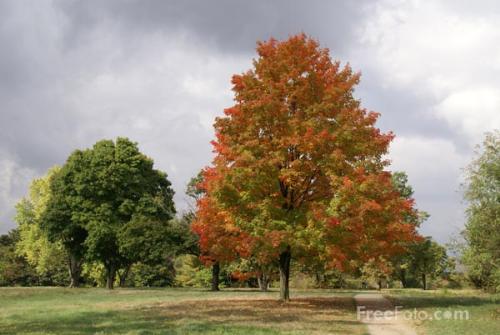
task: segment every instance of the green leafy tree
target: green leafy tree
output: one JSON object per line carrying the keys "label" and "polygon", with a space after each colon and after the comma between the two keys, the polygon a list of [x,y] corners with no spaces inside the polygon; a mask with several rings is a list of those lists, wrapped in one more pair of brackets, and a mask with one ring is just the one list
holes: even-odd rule
{"label": "green leafy tree", "polygon": [[42,178],[36,179],[31,183],[28,196],[20,201],[16,206],[16,215],[15,219],[18,225],[19,236],[19,240],[16,245],[16,252],[20,257],[25,257],[29,264],[34,267],[38,275],[50,278],[50,284],[65,284],[67,275],[66,269],[67,265],[67,256],[61,243],[57,242],[51,242],[47,236],[47,232],[42,229],[40,225],[42,216],[45,210],[50,197],[50,185],[52,177],[61,169],[57,167],[50,169],[46,176]]}
{"label": "green leafy tree", "polygon": [[157,221],[153,223],[144,218],[130,224],[123,230],[119,233],[120,247],[122,252],[129,259],[140,260],[139,263],[122,269],[118,273],[120,281],[120,286],[124,286],[129,270],[134,278],[129,282],[136,286],[142,282],[147,283],[146,286],[165,286],[173,284],[174,269],[171,265],[175,257],[182,254],[188,254],[197,255],[198,251],[197,240],[196,236],[190,231],[190,224],[191,220],[188,215],[183,215],[182,217],[173,219],[169,221]]}
{"label": "green leafy tree", "polygon": [[74,151],[53,181],[52,193],[43,222],[52,239],[61,241],[71,255],[79,261],[85,259],[91,262],[102,262],[106,271],[106,287],[113,288],[117,271],[146,258],[150,259],[158,256],[158,250],[165,245],[163,234],[167,231],[168,223],[175,213],[172,190],[166,174],[153,168],[153,161],[140,152],[136,144],[125,138],[118,138],[116,142],[109,140],[98,141],[91,149]]}
{"label": "green leafy tree", "polygon": [[198,186],[203,182],[203,170],[201,170],[197,175],[191,178],[186,188],[186,194],[191,200],[195,202],[200,199],[203,195],[204,193],[203,189]]}
{"label": "green leafy tree", "polygon": [[172,246],[172,250],[175,255],[185,254],[189,254],[199,256],[200,252],[199,253],[198,239],[197,235],[192,232],[191,228],[191,224],[195,214],[191,212],[187,212],[179,218],[174,218],[170,223],[169,236]]}
{"label": "green leafy tree", "polygon": [[99,262],[85,262],[82,266],[81,274],[84,282],[88,285],[99,287],[104,287],[106,284],[106,271],[103,264]]}
{"label": "green leafy tree", "polygon": [[15,249],[19,239],[19,231],[16,229],[12,229],[8,234],[0,235],[0,286],[27,286],[39,284],[39,279],[33,266],[27,262],[25,258],[17,254]]}
{"label": "green leafy tree", "polygon": [[[397,171],[391,174],[392,182],[394,186],[401,196],[407,200],[414,201],[413,194],[414,196],[414,191],[412,187],[408,181],[408,177],[406,173],[401,171]],[[416,210],[416,216],[415,213],[411,213],[411,215],[407,215],[405,218],[407,222],[412,224],[418,228],[423,222],[427,220],[430,216],[427,212],[420,210]]]}
{"label": "green leafy tree", "polygon": [[209,269],[205,268],[199,258],[194,255],[184,254],[186,255],[181,255],[176,258],[174,264],[176,276],[175,277],[175,283],[177,286],[188,287],[208,287],[211,282],[211,272]]}
{"label": "green leafy tree", "polygon": [[[141,261],[117,272],[119,278],[120,286],[128,285],[137,286],[169,286],[174,284],[175,271],[173,265],[173,259],[178,256],[187,254],[194,255],[199,255],[198,242],[197,236],[192,232],[190,227],[194,214],[190,210],[181,216],[173,218],[169,221],[158,221],[154,224],[150,223],[147,218],[142,218],[130,224],[123,230],[119,233],[120,245],[123,253],[130,259],[137,259]],[[126,280],[128,275],[130,275],[130,280]]]}
{"label": "green leafy tree", "polygon": [[414,191],[412,187],[409,183],[408,181],[408,177],[406,173],[402,171],[397,171],[392,174],[392,179],[393,183],[399,192],[401,196],[407,199],[409,199],[413,197]]}
{"label": "green leafy tree", "polygon": [[127,281],[128,285],[136,287],[165,287],[174,285],[175,277],[175,271],[173,267],[173,259],[167,259],[160,263],[152,265],[139,262],[134,264],[131,268],[129,278]]}
{"label": "green leafy tree", "polygon": [[368,282],[377,283],[379,291],[381,290],[384,282],[385,282],[389,279],[390,275],[393,271],[392,263],[382,257],[377,257],[369,260],[364,264],[361,270],[363,281]]}
{"label": "green leafy tree", "polygon": [[[406,252],[393,256],[390,260],[391,260],[393,271],[392,273],[394,277],[401,281],[402,286],[406,288],[412,284],[415,281],[412,273],[408,273],[412,261],[411,248],[420,241],[412,241],[403,245],[406,250]],[[398,191],[402,197],[410,201],[414,201],[413,197],[414,191],[412,187],[409,183],[407,173],[400,171],[392,173],[392,182],[394,186]],[[408,223],[418,227],[430,216],[426,211],[417,210],[411,215],[406,215],[404,220]]]}
{"label": "green leafy tree", "polygon": [[465,199],[468,203],[467,213],[467,222],[463,234],[468,245],[464,253],[463,262],[467,266],[469,278],[478,287],[494,290],[500,290],[500,131],[496,130],[487,134],[482,146],[478,148],[477,156],[466,169],[467,179],[465,185]]}
{"label": "green leafy tree", "polygon": [[68,268],[70,276],[70,287],[78,287],[81,282],[81,274],[85,251],[84,242],[87,236],[87,232],[83,224],[84,220],[80,213],[73,213],[72,208],[81,204],[81,210],[88,206],[78,194],[75,188],[77,184],[74,177],[82,172],[82,167],[79,165],[77,156],[82,156],[82,152],[75,152],[67,161],[63,168],[52,176],[50,187],[50,197],[42,214],[40,220],[40,226],[45,232],[49,241],[55,243],[62,245],[68,257]]}
{"label": "green leafy tree", "polygon": [[435,278],[447,271],[450,264],[445,248],[434,241],[430,237],[426,237],[423,241],[416,243],[411,246],[409,255],[410,259],[410,268],[416,277],[420,277],[422,287],[425,291],[428,287],[428,278]]}

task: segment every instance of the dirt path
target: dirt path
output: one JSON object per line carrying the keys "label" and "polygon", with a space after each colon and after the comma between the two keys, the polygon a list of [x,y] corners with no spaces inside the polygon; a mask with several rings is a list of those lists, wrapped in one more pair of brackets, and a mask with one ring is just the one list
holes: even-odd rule
{"label": "dirt path", "polygon": [[354,296],[358,310],[358,315],[360,316],[360,320],[367,325],[368,330],[371,335],[417,335],[416,331],[409,325],[408,321],[405,321],[401,313],[396,313],[395,308],[391,302],[380,294],[376,293],[368,293],[366,294],[358,294]]}

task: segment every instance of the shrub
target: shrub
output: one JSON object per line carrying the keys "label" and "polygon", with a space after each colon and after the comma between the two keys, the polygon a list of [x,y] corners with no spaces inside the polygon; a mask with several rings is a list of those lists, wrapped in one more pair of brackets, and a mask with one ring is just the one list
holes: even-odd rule
{"label": "shrub", "polygon": [[177,257],[174,262],[175,276],[175,280],[174,282],[176,286],[187,287],[209,287],[211,280],[211,270],[203,266],[198,257],[193,255],[185,254]]}

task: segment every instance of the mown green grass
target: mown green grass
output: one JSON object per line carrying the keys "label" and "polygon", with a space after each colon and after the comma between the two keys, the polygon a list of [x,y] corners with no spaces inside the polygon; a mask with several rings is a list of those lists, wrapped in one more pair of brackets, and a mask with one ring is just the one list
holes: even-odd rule
{"label": "mown green grass", "polygon": [[60,288],[1,288],[0,293],[0,334],[7,334],[251,334],[366,334],[365,327],[356,320],[353,292],[335,292],[323,290],[294,291],[292,303],[284,304],[277,301],[277,292],[262,293],[258,291],[242,290],[226,290],[214,293],[208,291],[192,289],[118,289],[111,291],[93,288],[70,289]]}
{"label": "mown green grass", "polygon": [[[393,301],[395,305],[399,305],[409,312],[413,312],[415,308],[419,311],[425,311],[433,319],[419,320],[412,320],[419,334],[438,335],[458,335],[467,334],[496,335],[500,334],[500,294],[488,294],[480,291],[472,290],[434,290],[430,291],[414,290],[390,290],[383,293]],[[441,311],[441,313],[448,311],[452,313],[451,319],[447,319],[443,317],[444,314],[438,314],[439,320],[434,317],[435,311]],[[453,316],[454,311],[468,311],[469,319],[465,319],[465,314],[461,317],[458,313],[455,320]]]}

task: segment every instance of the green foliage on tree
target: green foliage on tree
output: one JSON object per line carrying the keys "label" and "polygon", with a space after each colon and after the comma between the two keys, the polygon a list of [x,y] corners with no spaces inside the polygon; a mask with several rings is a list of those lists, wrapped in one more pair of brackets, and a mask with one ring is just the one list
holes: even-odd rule
{"label": "green foliage on tree", "polygon": [[413,197],[414,191],[412,187],[408,182],[408,177],[406,173],[401,171],[397,171],[392,174],[392,181],[396,188],[399,192],[401,196],[407,199],[409,199]]}
{"label": "green foliage on tree", "polygon": [[[84,169],[78,161],[83,158],[83,151],[75,151],[68,159],[60,171],[53,176],[50,185],[50,199],[46,204],[45,211],[41,214],[40,224],[41,228],[45,231],[50,242],[55,243],[60,243],[63,247],[68,256],[68,265],[70,276],[70,287],[77,287],[80,283],[80,278],[85,252],[84,242],[87,236],[87,231],[85,228],[85,219],[81,212],[87,209],[90,204],[88,201],[84,203],[84,198],[78,193],[83,190],[82,183],[81,174],[85,173]],[[73,211],[73,209],[79,207],[80,210]]]}
{"label": "green foliage on tree", "polygon": [[382,289],[383,284],[386,283],[390,276],[393,271],[392,263],[382,257],[378,257],[371,259],[362,266],[361,272],[363,280],[367,283],[376,283],[378,286],[378,290]]}
{"label": "green foliage on tree", "polygon": [[17,255],[26,258],[27,262],[34,267],[38,275],[43,277],[50,278],[50,284],[59,285],[64,285],[67,281],[67,256],[61,243],[49,241],[47,234],[40,226],[42,214],[43,214],[50,197],[50,185],[52,177],[61,169],[57,167],[50,169],[46,176],[35,180],[31,183],[28,196],[21,200],[16,206],[16,214],[15,219],[18,225],[19,240],[16,244],[16,251]]}
{"label": "green foliage on tree", "polygon": [[106,271],[103,264],[98,262],[86,262],[82,264],[81,276],[84,282],[88,285],[95,287],[105,287],[106,283]]}
{"label": "green foliage on tree", "polygon": [[188,254],[199,256],[198,236],[192,232],[191,228],[191,224],[195,214],[191,212],[187,212],[179,218],[175,218],[171,220],[170,224],[169,235],[169,239],[172,247],[171,248],[173,255]]}
{"label": "green foliage on tree", "polygon": [[25,258],[16,254],[16,244],[19,240],[19,233],[17,229],[15,229],[4,235],[0,235],[0,286],[27,286],[39,284],[39,279],[33,266],[28,263]]}
{"label": "green foliage on tree", "polygon": [[[392,174],[392,182],[394,186],[398,191],[402,197],[409,200],[413,200],[414,191],[412,187],[409,183],[407,174],[402,171],[397,171]],[[418,227],[431,216],[426,212],[421,210],[416,210],[416,215],[406,215],[406,221]]]}
{"label": "green foliage on tree", "polygon": [[[403,287],[410,287],[417,286],[419,281],[414,272],[415,271],[413,262],[414,256],[413,254],[414,250],[420,242],[416,241],[412,241],[403,245],[407,252],[394,256],[390,259],[392,270],[392,277],[400,280]],[[392,174],[392,182],[395,187],[403,198],[413,201],[414,190],[410,184],[406,173],[402,171],[397,171]],[[406,222],[418,227],[426,220],[430,217],[426,211],[416,210],[416,215],[406,215],[405,218]]]}
{"label": "green foliage on tree", "polygon": [[172,259],[167,259],[161,263],[152,265],[138,262],[132,266],[126,282],[128,286],[139,287],[165,287],[174,285],[175,277],[175,272]]}
{"label": "green foliage on tree", "polygon": [[[124,284],[136,287],[144,286],[161,287],[174,285],[175,272],[172,259],[181,254],[189,254],[196,255],[198,251],[197,240],[196,236],[190,231],[190,219],[187,214],[179,218],[174,218],[170,221],[154,225],[154,229],[142,227],[145,224],[151,224],[144,220],[121,233],[121,240],[125,243],[122,250],[128,250],[132,259],[140,259],[141,261],[132,265],[130,269],[123,269],[118,274],[121,281],[121,287]],[[130,279],[124,282],[121,274],[129,270]],[[135,230],[140,229],[147,233],[142,235]]]}
{"label": "green foliage on tree", "polygon": [[124,258],[123,265],[131,264],[138,261],[149,264],[155,264],[160,263],[169,256],[175,253],[174,244],[171,240],[172,227],[169,221],[154,219],[150,219],[140,216],[133,218],[117,232],[117,242],[120,254]]}
{"label": "green foliage on tree", "polygon": [[[126,269],[136,262],[155,260],[163,257],[162,250],[168,247],[165,235],[169,230],[168,222],[174,215],[173,191],[167,178],[166,174],[153,168],[153,161],[139,151],[137,144],[125,138],[118,138],[115,142],[110,140],[99,141],[92,148],[73,152],[54,179],[51,185],[52,194],[43,217],[43,225],[52,241],[60,241],[74,261],[69,263],[80,266],[83,260],[102,263],[106,270],[107,288],[113,288],[116,272],[120,269]],[[79,269],[75,269],[72,283],[76,285],[79,275]]]}
{"label": "green foliage on tree", "polygon": [[191,178],[186,188],[186,195],[188,195],[191,199],[195,201],[199,199],[204,193],[204,192],[199,186],[200,184],[203,180],[203,170],[201,170],[197,175]]}
{"label": "green foliage on tree", "polygon": [[475,286],[492,290],[500,291],[500,131],[495,131],[487,134],[482,145],[478,149],[477,156],[466,169],[465,198],[468,204],[466,228],[463,234],[468,245],[463,256],[463,261],[468,270],[468,276]]}
{"label": "green foliage on tree", "polygon": [[208,287],[212,280],[212,275],[210,269],[206,268],[201,262],[197,256],[187,254],[178,256],[175,260],[174,265],[176,274],[175,279],[176,286],[191,287]]}
{"label": "green foliage on tree", "polygon": [[449,272],[452,265],[449,260],[445,248],[434,241],[429,236],[422,241],[415,243],[410,247],[409,256],[409,267],[412,273],[416,278],[420,277],[421,285],[425,291],[428,287],[428,278],[435,278],[448,272]]}

